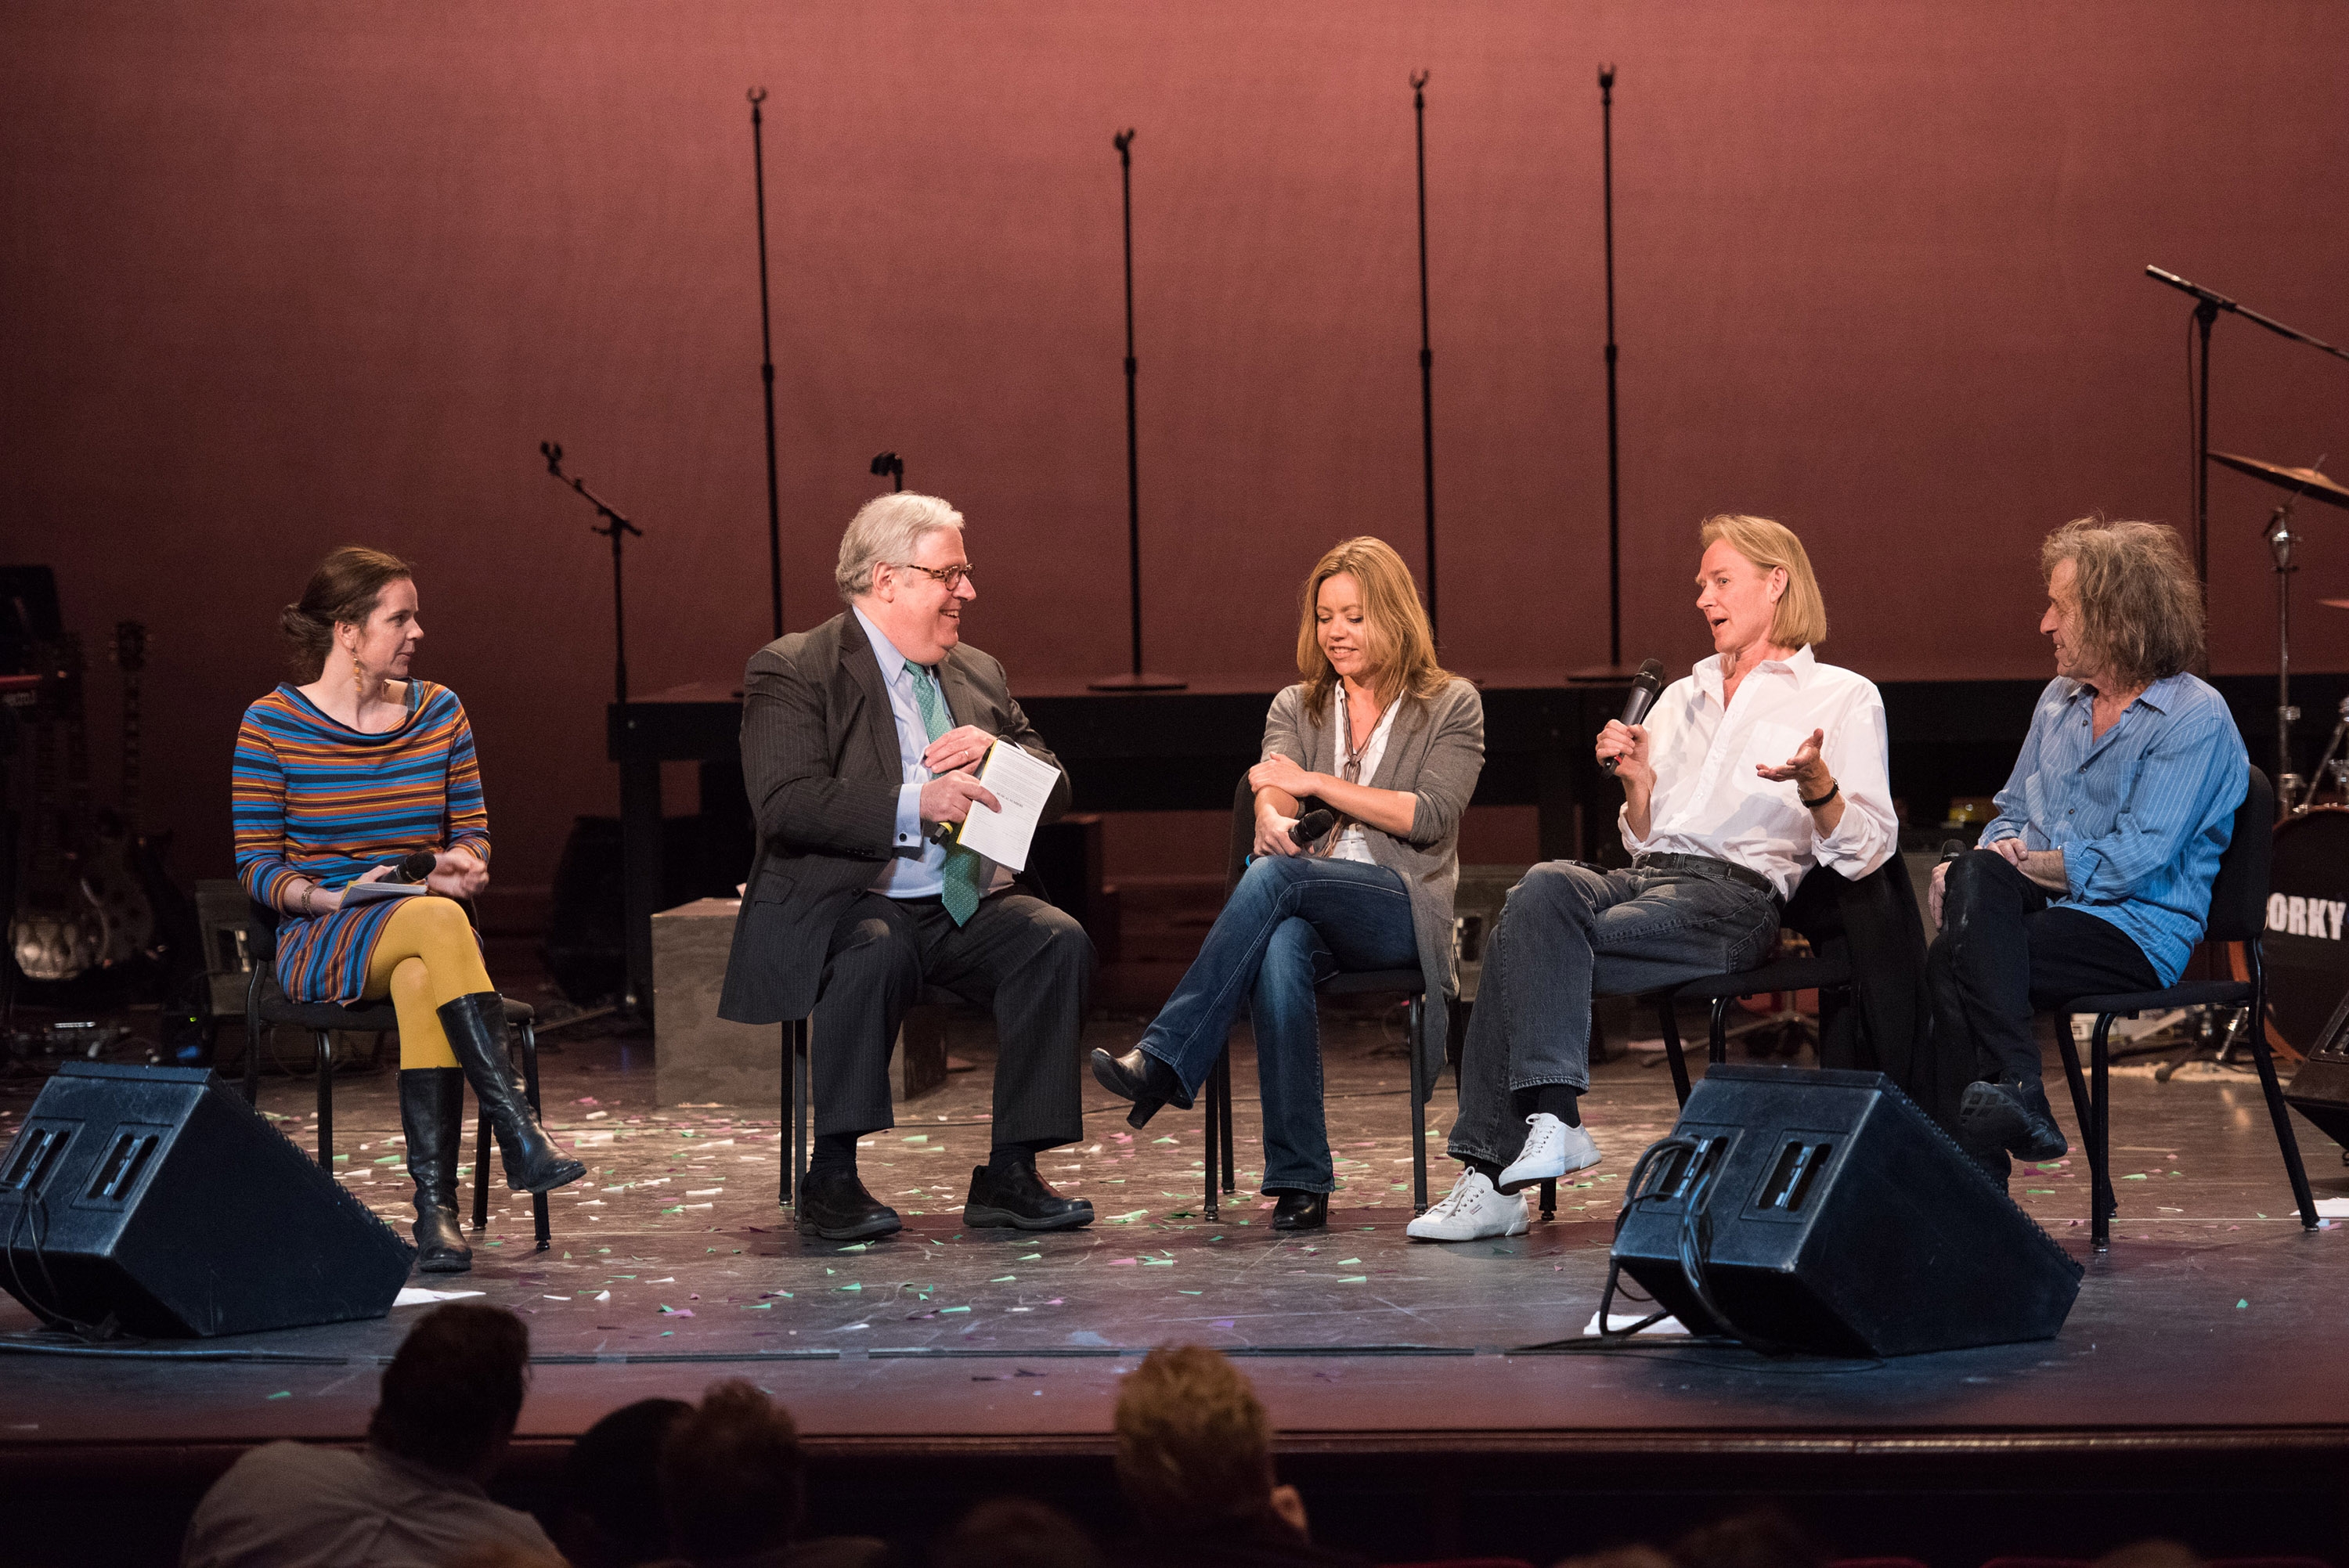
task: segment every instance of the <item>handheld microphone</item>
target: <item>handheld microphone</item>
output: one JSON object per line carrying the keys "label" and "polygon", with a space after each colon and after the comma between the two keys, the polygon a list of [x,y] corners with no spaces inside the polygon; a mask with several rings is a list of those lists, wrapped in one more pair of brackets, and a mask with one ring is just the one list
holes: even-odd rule
{"label": "handheld microphone", "polygon": [[1295,822],[1289,831],[1293,842],[1301,848],[1309,846],[1326,833],[1335,825],[1337,819],[1335,812],[1327,809],[1318,809],[1308,813]]}
{"label": "handheld microphone", "polygon": [[[1621,715],[1621,722],[1627,726],[1636,726],[1642,720],[1661,691],[1663,685],[1663,665],[1659,659],[1650,658],[1642,664],[1634,678]],[[1600,763],[1603,770],[1611,776],[1616,773],[1619,758],[1609,757]]]}
{"label": "handheld microphone", "polygon": [[398,883],[415,883],[424,882],[437,867],[437,857],[432,851],[420,850],[408,852],[398,861],[387,881]]}

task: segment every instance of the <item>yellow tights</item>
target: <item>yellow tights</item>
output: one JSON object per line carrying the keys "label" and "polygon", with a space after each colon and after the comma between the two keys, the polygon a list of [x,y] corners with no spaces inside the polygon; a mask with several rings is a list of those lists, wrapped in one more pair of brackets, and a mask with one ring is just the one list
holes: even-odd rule
{"label": "yellow tights", "polygon": [[437,1015],[437,1008],[459,997],[496,989],[486,973],[476,937],[462,907],[452,899],[429,894],[404,899],[379,934],[369,960],[365,995],[371,1000],[390,996],[398,1020],[401,1069],[459,1067]]}

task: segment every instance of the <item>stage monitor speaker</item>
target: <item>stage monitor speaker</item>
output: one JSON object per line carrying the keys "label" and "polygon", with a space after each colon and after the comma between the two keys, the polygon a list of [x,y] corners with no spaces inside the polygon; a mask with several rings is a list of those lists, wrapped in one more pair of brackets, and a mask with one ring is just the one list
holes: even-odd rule
{"label": "stage monitor speaker", "polygon": [[209,1070],[75,1062],[62,1066],[38,1096],[0,1165],[0,1286],[52,1326],[113,1324],[129,1333],[157,1337],[207,1336],[378,1317],[387,1314],[408,1275],[413,1249]]}
{"label": "stage monitor speaker", "polygon": [[2285,1090],[2286,1101],[2333,1141],[2349,1148],[2349,995],[2342,997]]}
{"label": "stage monitor speaker", "polygon": [[2059,1332],[2075,1296],[2084,1268],[2002,1192],[1888,1077],[1872,1072],[1716,1064],[1696,1086],[1672,1133],[1692,1146],[1661,1150],[1640,1178],[1613,1248],[1619,1266],[1693,1333],[1728,1332],[1821,1355],[1884,1357],[2048,1338]]}

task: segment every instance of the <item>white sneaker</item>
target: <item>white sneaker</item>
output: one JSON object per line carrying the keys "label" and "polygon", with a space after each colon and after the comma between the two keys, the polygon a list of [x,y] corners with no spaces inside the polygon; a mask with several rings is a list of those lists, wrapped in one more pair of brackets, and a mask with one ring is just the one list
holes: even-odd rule
{"label": "white sneaker", "polygon": [[1498,1192],[1514,1195],[1526,1186],[1598,1164],[1601,1154],[1585,1128],[1566,1126],[1557,1116],[1538,1112],[1526,1118],[1530,1130],[1519,1157],[1503,1171],[1495,1183]]}
{"label": "white sneaker", "polygon": [[1526,1234],[1528,1223],[1524,1200],[1497,1193],[1488,1177],[1472,1168],[1464,1168],[1447,1197],[1408,1223],[1407,1236],[1431,1241],[1460,1241]]}

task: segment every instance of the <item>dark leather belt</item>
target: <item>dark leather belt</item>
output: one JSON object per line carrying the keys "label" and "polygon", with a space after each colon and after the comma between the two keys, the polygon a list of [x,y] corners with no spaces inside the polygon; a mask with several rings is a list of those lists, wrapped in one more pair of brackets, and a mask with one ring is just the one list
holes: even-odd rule
{"label": "dark leather belt", "polygon": [[1777,890],[1766,877],[1745,866],[1715,857],[1662,852],[1641,852],[1633,857],[1636,869],[1685,872],[1699,875],[1726,878],[1759,892],[1775,901],[1779,900]]}

